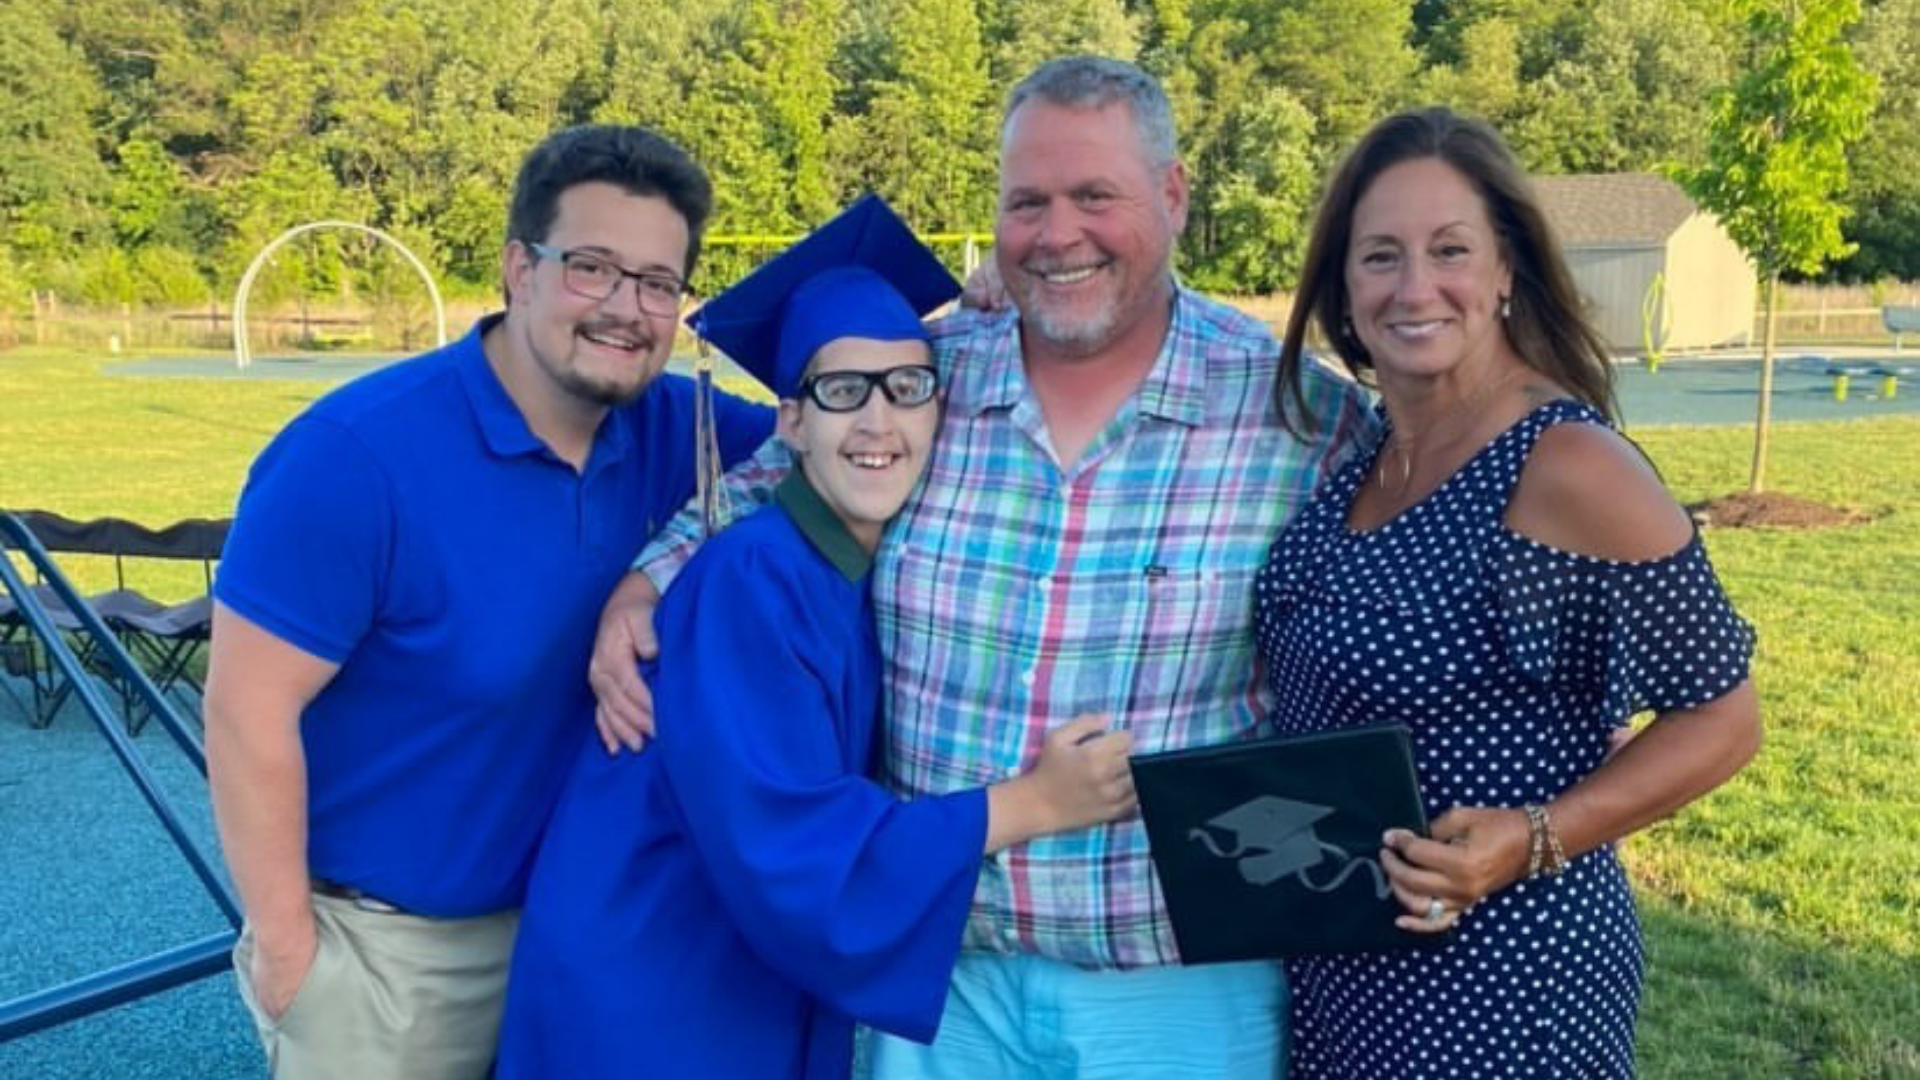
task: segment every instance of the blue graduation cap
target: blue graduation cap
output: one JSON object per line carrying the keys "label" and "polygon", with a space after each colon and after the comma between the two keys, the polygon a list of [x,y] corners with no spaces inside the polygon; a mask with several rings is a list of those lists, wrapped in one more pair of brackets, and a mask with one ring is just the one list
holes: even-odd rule
{"label": "blue graduation cap", "polygon": [[780,398],[794,397],[808,362],[822,345],[845,336],[890,341],[927,338],[920,318],[960,294],[960,285],[879,196],[871,193],[695,311],[688,321],[691,328],[746,369]]}

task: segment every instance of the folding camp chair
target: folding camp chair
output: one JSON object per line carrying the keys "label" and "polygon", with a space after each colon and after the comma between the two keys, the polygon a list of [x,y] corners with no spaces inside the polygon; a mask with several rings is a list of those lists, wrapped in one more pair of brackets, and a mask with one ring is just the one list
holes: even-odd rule
{"label": "folding camp chair", "polygon": [[[203,689],[192,668],[192,661],[205,649],[210,637],[212,601],[208,594],[168,607],[140,597],[141,603],[102,613],[109,626],[113,627],[162,693],[178,697],[177,691],[184,688],[192,690],[190,715],[198,715],[197,702]],[[129,728],[136,734],[148,718],[144,711],[129,711]],[[129,699],[130,707],[139,704]]]}
{"label": "folding camp chair", "polygon": [[[115,517],[79,522],[44,511],[21,511],[17,516],[49,552],[107,555],[114,559],[117,588],[86,598],[103,623],[120,636],[160,691],[194,707],[176,691],[191,690],[196,698],[201,688],[191,665],[209,639],[212,600],[205,594],[177,605],[164,605],[126,586],[125,558],[194,559],[201,562],[206,586],[210,594],[212,566],[224,543],[228,522],[190,519],[155,531]],[[0,610],[0,644],[17,643],[24,658],[9,658],[9,665],[26,668],[34,701],[30,714],[36,727],[48,725],[74,690],[50,665],[40,664],[31,635],[24,635],[18,611]],[[101,646],[86,634],[83,621],[44,585],[31,590],[55,628],[72,639],[78,659],[116,685],[125,706],[129,730],[137,734],[150,715],[134,693],[104,665],[94,664]],[[186,711],[197,716],[197,706]]]}

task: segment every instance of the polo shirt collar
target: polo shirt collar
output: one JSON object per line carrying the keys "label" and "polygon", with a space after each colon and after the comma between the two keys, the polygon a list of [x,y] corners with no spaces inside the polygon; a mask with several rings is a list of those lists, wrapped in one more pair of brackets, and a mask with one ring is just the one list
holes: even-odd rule
{"label": "polo shirt collar", "polygon": [[[462,339],[448,347],[487,447],[501,458],[533,454],[552,456],[552,450],[533,432],[487,360],[482,343],[483,336],[504,322],[504,312],[484,315]],[[623,458],[632,447],[632,434],[620,419],[621,409],[611,409],[597,430],[586,470],[590,472],[602,462]]]}
{"label": "polo shirt collar", "polygon": [[857,541],[837,514],[824,502],[799,468],[794,468],[775,490],[774,497],[809,543],[850,582],[858,582],[869,573],[874,558]]}
{"label": "polo shirt collar", "polygon": [[[953,353],[946,368],[950,383],[947,408],[969,416],[1013,407],[1030,392],[1019,346],[1019,321],[1016,312],[1009,311],[985,318],[979,329],[958,339],[968,341],[968,349]],[[1206,382],[1205,358],[1195,344],[1196,296],[1176,281],[1172,316],[1160,352],[1150,372],[1136,392],[1138,412],[1195,428],[1205,422]]]}

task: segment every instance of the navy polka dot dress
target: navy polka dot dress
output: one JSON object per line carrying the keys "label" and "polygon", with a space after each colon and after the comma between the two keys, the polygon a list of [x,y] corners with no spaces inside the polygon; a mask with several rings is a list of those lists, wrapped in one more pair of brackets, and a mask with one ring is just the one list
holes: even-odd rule
{"label": "navy polka dot dress", "polygon": [[[1697,537],[1670,557],[1625,564],[1562,552],[1513,533],[1501,521],[1525,460],[1543,430],[1562,422],[1605,423],[1595,409],[1564,399],[1543,405],[1491,442],[1429,497],[1376,529],[1356,535],[1346,527],[1347,513],[1379,447],[1346,464],[1278,540],[1257,581],[1257,632],[1282,734],[1398,721],[1411,729],[1424,804],[1431,818],[1456,805],[1513,807],[1549,801],[1600,765],[1613,727],[1639,710],[1689,707],[1722,695],[1745,679],[1754,636],[1726,602]],[[1522,881],[1488,898],[1460,920],[1456,941],[1445,948],[1304,958],[1287,964],[1293,994],[1291,1068],[1294,1080],[1418,1080],[1633,1076],[1633,1024],[1642,980],[1642,950],[1633,901],[1616,853],[1606,846],[1576,859],[1562,876]]]}

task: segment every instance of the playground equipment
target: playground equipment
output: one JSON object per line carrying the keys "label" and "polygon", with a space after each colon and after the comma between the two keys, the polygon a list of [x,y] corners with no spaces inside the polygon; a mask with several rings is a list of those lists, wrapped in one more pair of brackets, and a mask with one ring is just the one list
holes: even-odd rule
{"label": "playground equipment", "polygon": [[1643,356],[1649,373],[1656,373],[1665,356],[1666,345],[1672,322],[1671,305],[1666,286],[1664,271],[1655,273],[1643,298],[1641,313]]}
{"label": "playground equipment", "polygon": [[275,251],[286,243],[304,234],[321,229],[344,229],[371,236],[392,246],[419,275],[427,287],[435,314],[437,338],[437,345],[445,345],[447,341],[446,317],[443,301],[430,271],[400,240],[379,229],[358,223],[334,220],[322,220],[300,225],[288,230],[262,248],[246,269],[236,289],[232,319],[235,361],[237,367],[245,369],[251,361],[246,335],[247,298],[257,275]]}
{"label": "playground equipment", "polygon": [[1896,353],[1901,351],[1904,334],[1920,334],[1920,306],[1887,305],[1882,307],[1883,322],[1888,332],[1894,336]]}

